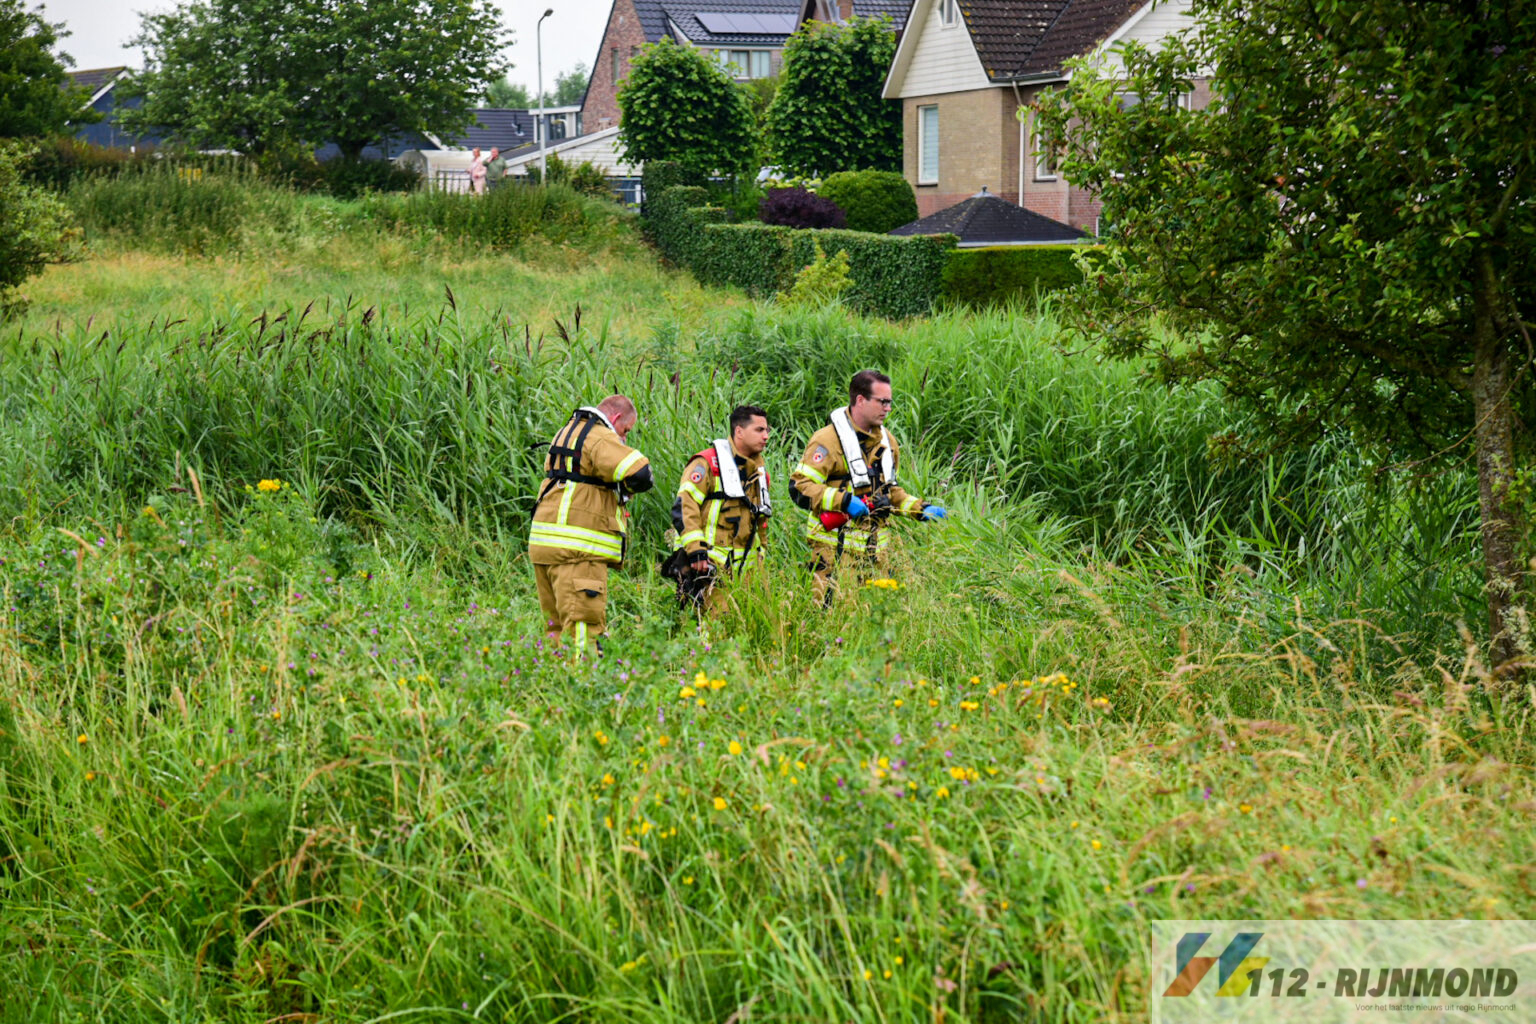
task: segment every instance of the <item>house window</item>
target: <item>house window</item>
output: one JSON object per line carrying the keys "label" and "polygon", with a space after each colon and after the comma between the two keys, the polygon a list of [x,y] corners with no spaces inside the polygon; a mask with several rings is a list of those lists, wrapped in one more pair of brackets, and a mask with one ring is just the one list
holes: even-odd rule
{"label": "house window", "polygon": [[1035,180],[1044,181],[1056,180],[1061,148],[1058,143],[1036,127],[1035,133],[1034,174]]}
{"label": "house window", "polygon": [[937,105],[918,106],[918,184],[937,184],[939,175],[939,114]]}
{"label": "house window", "polygon": [[617,85],[620,75],[620,50],[616,47],[611,48],[611,79]]}
{"label": "house window", "polygon": [[950,27],[959,23],[958,0],[939,0],[939,16],[942,27]]}
{"label": "house window", "polygon": [[770,77],[771,52],[766,50],[722,50],[716,50],[717,57],[732,77],[739,79],[753,79]]}

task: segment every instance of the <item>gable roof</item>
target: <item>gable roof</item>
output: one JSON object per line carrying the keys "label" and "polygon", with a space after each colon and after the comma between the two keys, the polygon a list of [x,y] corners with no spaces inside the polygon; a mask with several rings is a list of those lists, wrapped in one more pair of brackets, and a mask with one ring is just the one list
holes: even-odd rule
{"label": "gable roof", "polygon": [[1018,206],[984,191],[944,210],[892,230],[890,234],[898,236],[948,234],[958,235],[960,248],[990,245],[1066,243],[1082,241],[1090,236],[1078,229]]}
{"label": "gable roof", "polygon": [[105,68],[91,69],[68,72],[69,84],[73,87],[84,89],[89,95],[87,106],[93,104],[120,79],[126,75],[130,69],[124,65]]}
{"label": "gable roof", "polygon": [[[1069,58],[1084,55],[1113,38],[1151,9],[1155,0],[956,0],[971,42],[989,82],[999,84],[1029,80],[1048,81],[1062,78],[1062,64]],[[894,91],[904,77],[923,32],[904,32],[887,79],[885,94],[888,99],[900,94]],[[908,21],[918,25],[926,18],[935,0],[915,0]]]}

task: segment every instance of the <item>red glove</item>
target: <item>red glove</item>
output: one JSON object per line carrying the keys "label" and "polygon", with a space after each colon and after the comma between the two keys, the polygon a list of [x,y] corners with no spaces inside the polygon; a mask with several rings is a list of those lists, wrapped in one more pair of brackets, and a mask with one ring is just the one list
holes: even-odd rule
{"label": "red glove", "polygon": [[820,521],[825,529],[834,531],[842,527],[849,522],[851,517],[847,514],[843,512],[823,512],[818,514]]}

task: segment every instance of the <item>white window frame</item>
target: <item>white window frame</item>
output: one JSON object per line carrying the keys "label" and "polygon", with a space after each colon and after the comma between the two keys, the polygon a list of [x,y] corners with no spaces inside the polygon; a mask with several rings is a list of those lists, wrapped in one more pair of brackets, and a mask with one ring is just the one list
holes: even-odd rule
{"label": "white window frame", "polygon": [[958,6],[958,0],[938,0],[938,14],[941,27],[950,28],[957,26],[960,22]]}
{"label": "white window frame", "polygon": [[1059,147],[1052,147],[1036,122],[1034,129],[1034,148],[1033,157],[1035,181],[1048,182],[1058,180]]}
{"label": "white window frame", "polygon": [[931,177],[925,173],[925,156],[927,148],[927,131],[925,125],[925,114],[929,109],[933,111],[935,133],[937,134],[938,124],[938,104],[917,106],[917,130],[916,177],[918,185],[938,185],[941,156],[938,137],[934,139],[935,160]]}

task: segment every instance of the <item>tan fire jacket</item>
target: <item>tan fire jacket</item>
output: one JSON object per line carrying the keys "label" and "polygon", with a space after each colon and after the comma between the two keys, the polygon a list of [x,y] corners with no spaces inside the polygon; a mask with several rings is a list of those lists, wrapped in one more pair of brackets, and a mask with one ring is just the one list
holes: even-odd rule
{"label": "tan fire jacket", "polygon": [[756,509],[765,504],[758,474],[764,463],[760,456],[748,458],[739,454],[732,445],[744,492],[743,499],[725,496],[718,473],[712,468],[709,457],[713,450],[695,456],[684,469],[672,512],[673,525],[677,532],[674,549],[683,548],[691,554],[704,550],[719,568],[739,568],[748,557],[762,558],[762,536],[754,537],[754,531],[766,528],[766,521],[757,522]]}
{"label": "tan fire jacket", "polygon": [[[873,494],[884,493],[890,498],[892,514],[920,519],[925,503],[894,483],[900,449],[888,431],[857,432],[863,457],[869,468],[870,486],[853,489],[849,468],[834,427],[829,423],[812,435],[805,453],[791,476],[791,499],[808,513],[806,537],[813,543],[849,550],[865,551],[868,535],[878,527],[880,521],[871,515],[849,520],[841,528],[831,529],[822,522],[822,513],[846,513],[850,498],[856,494],[868,503]],[[884,438],[889,438],[891,479],[885,478]],[[876,539],[877,554],[888,546],[889,536],[881,529]]]}
{"label": "tan fire jacket", "polygon": [[640,452],[624,444],[601,413],[591,408],[578,410],[552,441],[545,463],[546,476],[530,527],[529,558],[536,564],[557,564],[580,561],[604,561],[616,564],[622,562],[627,525],[620,492],[640,493],[653,486],[648,458]]}

